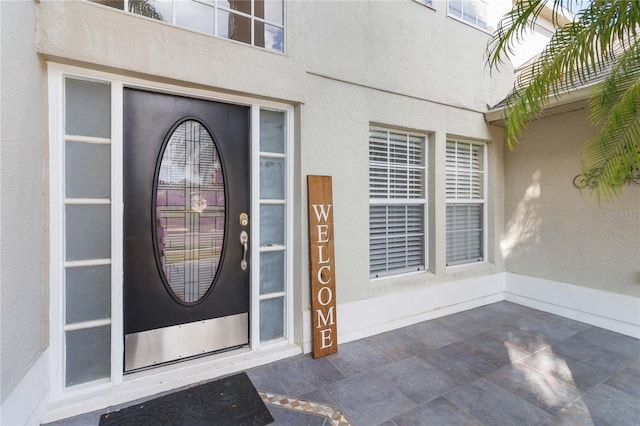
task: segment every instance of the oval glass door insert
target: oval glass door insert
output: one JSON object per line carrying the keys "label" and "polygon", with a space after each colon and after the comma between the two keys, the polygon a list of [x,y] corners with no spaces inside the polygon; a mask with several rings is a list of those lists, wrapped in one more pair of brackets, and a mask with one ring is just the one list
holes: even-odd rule
{"label": "oval glass door insert", "polygon": [[170,291],[180,300],[187,303],[194,303],[200,300],[212,286],[218,270],[224,237],[225,222],[225,197],[223,172],[219,155],[212,137],[206,128],[196,120],[186,120],[177,126],[166,142],[162,154],[155,187],[156,200],[155,205],[155,237],[157,258],[165,283]]}

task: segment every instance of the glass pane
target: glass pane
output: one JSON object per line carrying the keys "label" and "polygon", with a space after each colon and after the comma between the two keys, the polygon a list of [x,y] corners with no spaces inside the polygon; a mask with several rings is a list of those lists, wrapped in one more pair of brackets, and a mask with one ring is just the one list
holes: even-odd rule
{"label": "glass pane", "polygon": [[285,113],[280,111],[260,110],[260,149],[262,152],[285,153]]}
{"label": "glass pane", "polygon": [[172,8],[171,1],[141,0],[128,0],[128,6],[129,12],[143,16],[168,22],[172,22]]}
{"label": "glass pane", "polygon": [[96,380],[110,377],[111,349],[111,333],[110,326],[93,328],[71,331],[66,332],[66,386],[71,386]]}
{"label": "glass pane", "polygon": [[448,9],[449,15],[454,16],[460,18],[462,17],[462,0],[449,0],[448,3]]}
{"label": "glass pane", "polygon": [[175,1],[176,20],[176,24],[180,26],[209,34],[215,34],[214,25],[215,18],[213,7],[192,1]]}
{"label": "glass pane", "polygon": [[218,0],[218,6],[221,7],[227,8],[241,12],[246,14],[251,15],[251,0]]}
{"label": "glass pane", "polygon": [[[125,1],[123,0],[90,0],[88,1],[111,7],[116,9],[123,10],[124,10],[124,5]],[[136,0],[129,0],[130,2]]]}
{"label": "glass pane", "polygon": [[100,259],[111,257],[111,228],[110,205],[67,205],[65,208],[66,218],[65,222],[66,226],[66,260]]}
{"label": "glass pane", "polygon": [[67,78],[65,81],[65,132],[69,135],[76,135],[94,137],[110,138],[111,130],[111,104],[110,100],[111,90],[109,84]]}
{"label": "glass pane", "polygon": [[255,0],[255,9],[254,13],[256,17],[262,18],[267,21],[281,25],[283,24],[283,0]]}
{"label": "glass pane", "polygon": [[160,166],[159,179],[156,185],[156,241],[160,265],[171,291],[181,300],[188,302],[196,302],[209,290],[217,273],[224,236],[225,203],[224,180],[219,156],[211,135],[198,121],[188,120],[179,125],[171,136],[163,154]]}
{"label": "glass pane", "polygon": [[111,265],[101,265],[97,266],[66,268],[66,324],[99,319],[110,318],[111,314]]}
{"label": "glass pane", "polygon": [[284,205],[262,205],[260,208],[260,246],[279,245],[284,245],[285,234],[284,217],[285,210]]}
{"label": "glass pane", "polygon": [[111,145],[107,144],[94,144],[88,143],[66,142],[65,147],[65,194],[67,198],[110,198],[110,169],[111,167],[110,156]]}
{"label": "glass pane", "polygon": [[217,34],[218,36],[251,44],[251,19],[246,17],[221,10],[218,11],[217,26]]}
{"label": "glass pane", "polygon": [[266,294],[284,291],[284,278],[285,262],[284,264],[285,255],[285,251],[274,251],[272,252],[262,252],[260,255],[260,294]]}
{"label": "glass pane", "polygon": [[264,300],[260,302],[260,339],[262,342],[272,340],[284,336],[284,298],[282,297]]}
{"label": "glass pane", "polygon": [[273,199],[284,200],[285,196],[285,158],[274,158],[260,157],[260,199]]}
{"label": "glass pane", "polygon": [[283,52],[284,40],[284,32],[282,28],[263,23],[263,22],[255,21],[255,38],[254,43],[256,46],[263,47],[272,51]]}

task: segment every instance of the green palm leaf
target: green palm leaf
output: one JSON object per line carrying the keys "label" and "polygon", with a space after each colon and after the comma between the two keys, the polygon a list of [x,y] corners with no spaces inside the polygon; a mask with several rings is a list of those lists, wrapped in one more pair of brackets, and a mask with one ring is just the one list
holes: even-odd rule
{"label": "green palm leaf", "polygon": [[[568,24],[558,28],[543,52],[525,69],[520,73],[508,98],[504,121],[507,145],[512,149],[528,123],[539,115],[554,97],[590,83],[606,75],[604,82],[598,87],[589,104],[590,121],[596,126],[601,126],[600,132],[595,139],[585,145],[582,156],[583,174],[587,177],[599,200],[601,195],[608,199],[620,195],[623,184],[633,178],[640,165],[640,107],[640,49],[637,42],[637,32],[640,21],[640,1],[602,0],[591,2]],[[545,2],[536,0],[517,1],[510,13],[503,18],[488,45],[488,63],[492,69],[498,67],[512,51],[540,14]],[[557,17],[564,7],[571,6],[571,1],[555,0],[553,6],[554,24],[559,22]]]}

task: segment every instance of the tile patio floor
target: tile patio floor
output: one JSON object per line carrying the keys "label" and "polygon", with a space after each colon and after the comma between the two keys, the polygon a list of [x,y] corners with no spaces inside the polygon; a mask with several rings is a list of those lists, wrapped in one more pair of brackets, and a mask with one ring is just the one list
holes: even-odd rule
{"label": "tile patio floor", "polygon": [[[334,425],[327,417],[291,409],[302,401],[314,401],[308,408],[335,410],[342,413],[354,426],[457,425],[640,425],[640,340],[551,314],[507,302],[500,302],[341,345],[337,354],[316,360],[307,355],[293,357],[246,371],[256,388],[273,402],[284,398],[285,408],[272,403],[267,404],[278,425]],[[69,425],[97,425],[101,411],[54,423]]]}

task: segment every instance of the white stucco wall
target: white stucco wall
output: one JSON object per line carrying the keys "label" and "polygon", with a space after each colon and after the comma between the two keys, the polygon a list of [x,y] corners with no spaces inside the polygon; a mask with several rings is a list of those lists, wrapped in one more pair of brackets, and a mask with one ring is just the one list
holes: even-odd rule
{"label": "white stucco wall", "polygon": [[595,134],[588,124],[585,111],[581,110],[535,121],[524,133],[521,142],[513,152],[505,152],[505,230],[500,243],[507,271],[631,296],[640,297],[640,186],[632,185],[624,188],[623,196],[612,203],[604,201],[599,205],[573,187],[572,180],[580,171],[580,151],[583,143]]}
{"label": "white stucco wall", "polygon": [[0,276],[1,289],[0,308],[0,331],[1,373],[0,400],[4,401],[8,395],[46,346],[48,331],[45,264],[47,237],[45,190],[44,178],[46,170],[45,154],[46,148],[44,131],[46,124],[44,109],[46,96],[43,69],[35,50],[35,26],[36,2],[0,2],[1,14],[0,32],[1,55],[0,182]]}
{"label": "white stucco wall", "polygon": [[[488,127],[482,114],[488,106],[502,99],[511,86],[510,68],[502,75],[490,75],[483,58],[489,34],[447,17],[446,3],[438,1],[436,10],[412,1],[287,2],[287,52],[285,56],[229,41],[215,38],[88,2],[60,2],[47,0],[40,3],[37,50],[47,59],[192,87],[264,97],[297,105],[296,165],[296,214],[300,214],[302,227],[306,227],[306,175],[311,174],[333,175],[335,192],[336,269],[339,275],[338,302],[345,302],[404,290],[447,280],[503,270],[500,259],[494,250],[493,229],[502,229],[500,165],[501,145],[489,144],[489,249],[487,255],[490,264],[446,271],[444,266],[445,214],[443,148],[447,134],[487,142],[501,139],[499,131]],[[370,282],[368,268],[368,130],[371,123],[428,133],[441,164],[432,171],[433,181],[430,239],[431,274],[374,283]],[[295,236],[295,254],[301,253],[296,272],[296,306],[302,310],[309,309],[306,231]]]}

